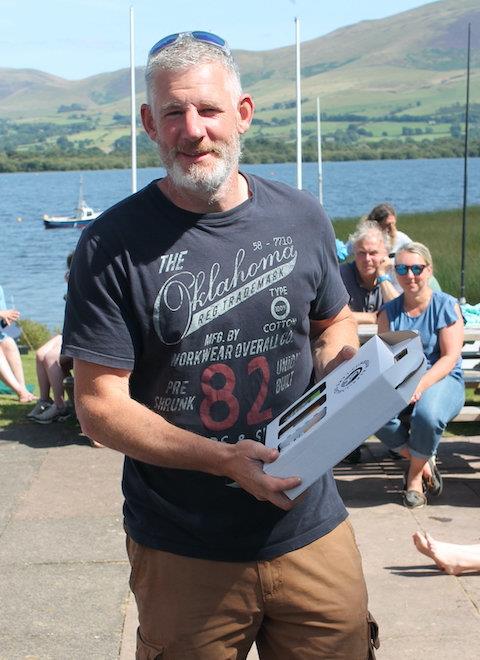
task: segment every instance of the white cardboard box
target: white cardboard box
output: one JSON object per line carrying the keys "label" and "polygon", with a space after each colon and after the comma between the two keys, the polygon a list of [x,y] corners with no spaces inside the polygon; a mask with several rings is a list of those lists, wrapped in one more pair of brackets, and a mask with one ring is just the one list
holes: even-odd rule
{"label": "white cardboard box", "polygon": [[264,471],[271,475],[281,477],[300,476],[303,482],[297,487],[286,492],[289,499],[294,499],[325,473],[407,406],[415,389],[426,369],[426,361],[418,333],[410,331],[401,331],[375,335],[362,346],[353,358],[343,363],[308,391],[267,426],[265,445],[279,449],[280,455],[273,463],[264,465]]}

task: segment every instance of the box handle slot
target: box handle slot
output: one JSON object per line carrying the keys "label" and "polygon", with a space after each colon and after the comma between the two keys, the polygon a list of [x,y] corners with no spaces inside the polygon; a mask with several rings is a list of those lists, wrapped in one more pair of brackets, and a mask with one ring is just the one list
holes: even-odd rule
{"label": "box handle slot", "polygon": [[279,421],[279,426],[281,426],[297,414],[298,411],[305,405],[309,403],[314,403],[326,389],[326,385],[325,381],[316,386],[316,388],[312,391],[310,391],[301,399],[290,409],[285,412],[282,416]]}
{"label": "box handle slot", "polygon": [[[298,437],[306,432],[326,415],[327,409],[324,405],[326,401],[326,395],[323,395],[320,399],[312,404],[295,419],[293,420],[279,432],[279,438],[290,430],[295,429],[295,431],[288,436],[278,444],[278,450],[280,451],[297,440]],[[304,420],[306,420],[304,425],[300,426]]]}

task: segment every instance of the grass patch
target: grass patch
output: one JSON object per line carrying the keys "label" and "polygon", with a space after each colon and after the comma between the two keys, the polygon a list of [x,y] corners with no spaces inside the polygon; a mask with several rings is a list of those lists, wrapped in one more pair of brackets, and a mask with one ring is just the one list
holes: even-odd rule
{"label": "grass patch", "polygon": [[[462,209],[457,209],[424,213],[401,214],[398,219],[398,228],[408,234],[413,240],[421,242],[428,246],[432,254],[435,275],[444,290],[457,298],[460,294],[461,248],[462,224]],[[480,260],[478,256],[480,249],[480,237],[478,231],[480,224],[480,206],[472,206],[467,209],[467,233],[465,279],[465,293],[467,301],[471,304],[477,304],[480,300]],[[335,235],[340,239],[346,241],[357,225],[358,219],[349,218],[334,220]]]}
{"label": "grass patch", "polygon": [[[28,404],[23,404],[19,403],[15,394],[10,395],[0,394],[0,428],[12,425],[31,425],[34,423],[26,419],[26,414],[34,407],[34,403]],[[35,351],[29,351],[29,353],[21,356],[25,377],[26,383],[33,386],[33,392],[37,397],[39,394],[35,363]],[[79,425],[75,417],[73,417],[61,423],[62,428],[74,433],[75,437],[79,434]]]}

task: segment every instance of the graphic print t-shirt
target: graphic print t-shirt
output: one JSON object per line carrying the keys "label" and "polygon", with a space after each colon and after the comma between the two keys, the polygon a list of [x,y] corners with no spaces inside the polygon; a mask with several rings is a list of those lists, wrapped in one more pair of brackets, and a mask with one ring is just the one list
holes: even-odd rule
{"label": "graphic print t-shirt", "polygon": [[[78,245],[70,278],[64,334],[64,354],[98,364],[131,371],[130,388],[132,397],[174,424],[219,442],[234,443],[244,438],[264,441],[265,426],[306,390],[313,374],[309,337],[309,319],[324,319],[335,315],[349,300],[339,275],[332,227],[318,203],[308,194],[256,177],[247,177],[252,197],[229,212],[199,215],[179,209],[163,196],[156,182],[118,204],[85,230]],[[267,558],[298,548],[331,531],[347,515],[330,474],[311,487],[302,501],[287,513],[230,485],[227,479],[193,471],[160,468],[126,457],[124,470],[125,522],[130,535],[141,544],[189,556],[234,561]]]}

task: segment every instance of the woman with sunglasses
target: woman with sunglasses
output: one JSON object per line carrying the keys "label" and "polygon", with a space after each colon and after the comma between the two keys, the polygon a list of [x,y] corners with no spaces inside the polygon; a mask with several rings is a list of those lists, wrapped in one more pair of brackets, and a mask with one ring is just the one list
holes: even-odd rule
{"label": "woman with sunglasses", "polygon": [[409,427],[403,423],[399,417],[392,420],[375,434],[390,448],[409,460],[409,467],[405,474],[404,505],[410,508],[421,507],[427,503],[427,495],[440,495],[443,486],[442,479],[435,462],[436,452],[444,430],[448,422],[457,415],[464,403],[464,384],[461,366],[461,351],[463,343],[463,321],[458,303],[449,294],[432,290],[428,283],[432,273],[432,260],[430,252],[426,246],[420,243],[408,243],[395,254],[395,271],[403,293],[397,298],[385,304],[378,317],[378,331],[416,330],[420,335],[428,367],[411,399],[411,415]]}

